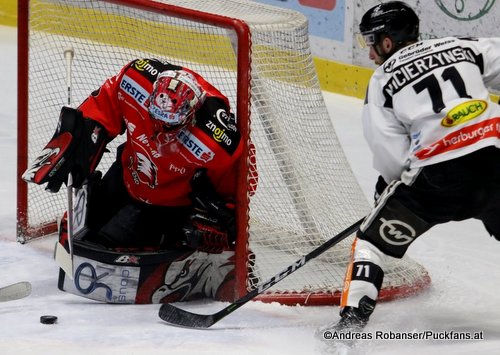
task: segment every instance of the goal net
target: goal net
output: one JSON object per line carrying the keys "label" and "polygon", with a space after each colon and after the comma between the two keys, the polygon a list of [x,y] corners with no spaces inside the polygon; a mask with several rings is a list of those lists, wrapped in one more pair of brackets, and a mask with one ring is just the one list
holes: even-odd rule
{"label": "goal net", "polygon": [[[115,0],[111,1],[67,0],[19,0],[19,133],[19,177],[53,135],[61,107],[68,102],[64,53],[67,48],[73,48],[71,99],[77,106],[107,78],[115,74],[127,63],[136,58],[157,58],[194,69],[227,95],[245,141],[245,153],[239,164],[238,197],[237,287],[234,298],[239,297],[259,283],[268,279],[365,215],[370,205],[360,189],[340,146],[321,93],[309,45],[307,20],[301,13],[244,0]],[[337,304],[352,241],[353,235],[267,291],[260,300],[294,304]],[[18,181],[18,240],[23,243],[33,238],[55,232],[55,222],[65,209],[66,193],[51,194],[38,186]],[[409,258],[392,261],[387,268],[381,299],[404,295],[424,288],[431,281],[424,268]],[[250,141],[255,145],[258,179],[258,186],[248,186],[253,183],[248,166]],[[106,154],[97,169],[105,171],[113,161],[115,149],[123,140],[117,137],[107,148],[113,153]]]}

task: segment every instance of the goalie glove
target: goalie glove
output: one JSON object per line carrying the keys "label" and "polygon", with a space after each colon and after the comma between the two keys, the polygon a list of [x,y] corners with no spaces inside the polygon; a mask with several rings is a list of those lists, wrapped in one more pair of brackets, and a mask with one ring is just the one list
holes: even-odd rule
{"label": "goalie glove", "polygon": [[73,186],[78,189],[87,177],[94,171],[103,154],[107,139],[107,132],[101,124],[88,118],[83,118],[82,111],[67,107],[62,107],[57,128],[52,138],[35,160],[22,176],[23,180],[41,185],[47,183],[46,190],[53,192],[58,192],[62,184],[66,182],[69,174],[72,173]]}
{"label": "goalie glove", "polygon": [[233,248],[236,237],[235,208],[234,204],[224,201],[218,197],[216,192],[208,178],[205,169],[201,169],[195,173],[191,183],[192,187],[192,192],[190,196],[193,202],[193,209],[188,223],[183,229],[187,242],[189,246],[198,250],[210,253],[220,253],[225,250],[229,250]]}

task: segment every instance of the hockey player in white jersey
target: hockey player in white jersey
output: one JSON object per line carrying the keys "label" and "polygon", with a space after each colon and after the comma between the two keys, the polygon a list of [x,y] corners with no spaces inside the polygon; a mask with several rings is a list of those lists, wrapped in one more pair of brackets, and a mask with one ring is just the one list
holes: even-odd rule
{"label": "hockey player in white jersey", "polygon": [[369,57],[379,66],[371,77],[362,114],[364,135],[373,153],[373,166],[381,175],[377,187],[379,195],[372,210],[363,223],[354,242],[351,261],[347,269],[341,301],[340,321],[333,326],[334,330],[362,330],[373,311],[384,276],[384,264],[390,258],[401,258],[415,239],[437,224],[473,218],[481,220],[489,234],[500,240],[500,106],[489,98],[489,89],[500,90],[500,38],[457,38],[451,37],[419,41],[419,20],[415,12],[403,2],[391,1],[375,6],[365,13],[359,26],[361,38],[369,49]]}

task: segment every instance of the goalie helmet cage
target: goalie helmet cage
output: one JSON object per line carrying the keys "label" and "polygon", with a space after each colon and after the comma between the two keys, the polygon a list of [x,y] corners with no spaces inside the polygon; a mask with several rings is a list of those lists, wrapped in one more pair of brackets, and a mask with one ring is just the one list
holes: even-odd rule
{"label": "goalie helmet cage", "polygon": [[[366,214],[370,207],[350,168],[336,135],[319,86],[309,45],[307,18],[297,12],[245,0],[120,0],[107,1],[71,0],[19,0],[18,35],[19,46],[18,123],[18,240],[22,243],[41,235],[55,232],[55,220],[65,210],[65,193],[46,193],[43,187],[22,182],[20,176],[52,136],[61,107],[67,102],[67,88],[65,84],[64,52],[68,47],[74,50],[72,73],[72,101],[78,105],[107,78],[115,74],[127,63],[136,58],[157,58],[194,69],[203,75],[227,96],[236,114],[245,145],[244,155],[239,164],[237,205],[238,237],[236,249],[236,299],[269,278]],[[352,242],[352,236],[274,286],[258,298],[263,301],[277,301],[284,304],[338,304]],[[385,271],[385,280],[380,296],[381,300],[416,292],[429,285],[430,279],[423,267],[409,258],[390,261]],[[105,171],[114,160],[114,148],[122,142],[117,138],[108,147],[112,153],[105,155],[97,169]],[[249,167],[249,141],[254,144],[258,175],[257,187]],[[147,61],[143,69],[148,70]]]}

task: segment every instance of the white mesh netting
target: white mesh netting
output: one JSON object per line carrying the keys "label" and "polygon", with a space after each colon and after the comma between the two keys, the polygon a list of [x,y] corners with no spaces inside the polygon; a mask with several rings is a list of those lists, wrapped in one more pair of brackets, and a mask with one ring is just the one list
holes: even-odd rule
{"label": "white mesh netting", "polygon": [[[307,19],[301,14],[244,0],[164,0],[163,3],[244,20],[248,24],[251,34],[251,63],[250,138],[255,145],[259,180],[256,192],[250,199],[248,244],[256,259],[254,273],[264,281],[365,215],[370,207],[350,169],[334,130],[322,96],[309,46]],[[101,1],[77,0],[32,1],[29,6],[28,133],[28,162],[32,161],[53,134],[61,106],[67,103],[63,50],[71,46],[75,53],[72,69],[72,102],[77,105],[126,63],[136,58],[156,57],[189,67],[199,72],[227,95],[234,110],[241,101],[236,96],[237,72],[235,30],[217,25],[212,18],[208,23],[200,13],[198,21]],[[302,294],[308,296],[333,294],[341,289],[346,264],[350,253],[351,237],[270,289],[272,293]],[[31,228],[54,221],[65,209],[65,193],[49,194],[40,187],[29,184],[26,216],[27,226]],[[387,268],[384,289],[415,290],[428,282],[427,274],[421,266],[407,258],[393,261]],[[109,148],[111,153],[105,155],[98,169],[105,170],[114,159],[114,148],[122,141],[118,138]],[[20,238],[26,240],[30,238],[25,227]]]}

